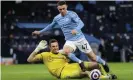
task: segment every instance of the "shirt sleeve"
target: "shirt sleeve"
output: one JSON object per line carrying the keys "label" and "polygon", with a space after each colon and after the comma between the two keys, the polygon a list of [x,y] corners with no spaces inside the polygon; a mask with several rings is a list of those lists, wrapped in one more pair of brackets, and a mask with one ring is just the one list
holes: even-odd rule
{"label": "shirt sleeve", "polygon": [[43,55],[42,54],[38,54],[34,57],[35,61],[39,61],[43,60]]}
{"label": "shirt sleeve", "polygon": [[42,33],[48,30],[51,30],[56,24],[55,18],[54,18],[51,24],[50,24],[43,29],[39,31],[41,32],[39,33]]}
{"label": "shirt sleeve", "polygon": [[76,24],[77,22],[77,25],[76,30],[80,30],[84,25],[84,24],[77,14],[74,12],[73,12],[69,15],[71,15],[72,19]]}

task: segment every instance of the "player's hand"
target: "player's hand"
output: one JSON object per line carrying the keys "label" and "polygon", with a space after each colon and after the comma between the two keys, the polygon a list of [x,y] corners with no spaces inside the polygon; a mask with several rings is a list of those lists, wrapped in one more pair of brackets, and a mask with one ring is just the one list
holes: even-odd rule
{"label": "player's hand", "polygon": [[47,41],[45,40],[41,40],[35,50],[35,52],[38,52],[43,49],[47,48]]}
{"label": "player's hand", "polygon": [[40,31],[35,31],[31,33],[33,34],[31,35],[40,35]]}
{"label": "player's hand", "polygon": [[70,32],[74,35],[78,34],[77,33],[77,31],[75,29]]}

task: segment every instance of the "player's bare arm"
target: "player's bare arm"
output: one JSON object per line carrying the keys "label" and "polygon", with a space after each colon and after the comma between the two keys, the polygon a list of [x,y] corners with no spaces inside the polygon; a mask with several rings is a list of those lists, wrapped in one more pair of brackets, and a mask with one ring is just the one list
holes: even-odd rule
{"label": "player's bare arm", "polygon": [[40,31],[35,31],[31,33],[33,34],[31,35],[40,35]]}
{"label": "player's bare arm", "polygon": [[56,23],[54,18],[53,22],[41,30],[39,31],[36,30],[32,32],[32,35],[39,35],[46,31],[47,31],[53,28]]}

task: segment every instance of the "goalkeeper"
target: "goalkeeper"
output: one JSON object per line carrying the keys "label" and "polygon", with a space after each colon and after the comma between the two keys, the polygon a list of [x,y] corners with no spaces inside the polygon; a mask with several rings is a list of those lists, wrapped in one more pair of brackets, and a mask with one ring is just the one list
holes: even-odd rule
{"label": "goalkeeper", "polygon": [[84,62],[84,65],[87,71],[83,72],[85,71],[82,71],[78,63],[68,63],[68,60],[65,55],[64,55],[60,53],[59,52],[59,45],[57,40],[53,39],[52,38],[49,42],[49,44],[50,52],[43,52],[39,54],[37,54],[40,50],[45,49],[47,46],[47,42],[44,40],[42,40],[36,48],[30,55],[27,60],[29,62],[33,62],[40,61],[42,60],[47,67],[50,73],[54,76],[58,78],[64,79],[65,77],[65,79],[68,78],[81,78],[86,76],[86,78],[89,74],[89,70],[96,69],[100,69],[101,72],[103,76],[101,76],[101,78],[104,77],[102,78],[108,77],[106,72],[101,65],[102,64],[98,64],[95,62]]}

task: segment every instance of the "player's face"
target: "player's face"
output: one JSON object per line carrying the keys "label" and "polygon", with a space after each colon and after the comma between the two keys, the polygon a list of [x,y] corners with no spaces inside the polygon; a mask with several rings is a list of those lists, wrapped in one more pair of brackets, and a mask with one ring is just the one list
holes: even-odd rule
{"label": "player's face", "polygon": [[51,52],[57,54],[59,50],[59,47],[58,42],[53,42],[52,44],[51,42],[50,50]]}
{"label": "player's face", "polygon": [[61,5],[63,6],[59,6],[57,7],[62,16],[64,16],[67,12],[67,5]]}

